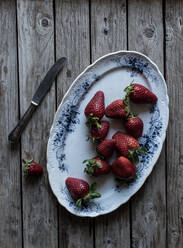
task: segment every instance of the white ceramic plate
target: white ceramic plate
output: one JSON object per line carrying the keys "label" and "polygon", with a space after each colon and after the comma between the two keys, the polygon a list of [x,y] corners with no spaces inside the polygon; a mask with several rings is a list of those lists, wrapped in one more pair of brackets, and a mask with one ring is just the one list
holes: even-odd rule
{"label": "white ceramic plate", "polygon": [[[64,97],[58,109],[51,129],[47,150],[47,166],[50,184],[52,189],[60,204],[66,208],[69,212],[79,216],[83,216],[93,217],[111,212],[129,200],[141,187],[151,172],[160,154],[165,137],[169,116],[167,88],[163,77],[158,68],[149,58],[142,54],[132,51],[119,51],[102,57],[83,71],[75,80]],[[140,116],[144,122],[144,130],[143,135],[139,140],[140,144],[147,147],[148,150],[147,154],[140,157],[140,162],[137,166],[137,178],[134,182],[126,184],[120,184],[116,181],[114,176],[111,174],[97,178],[92,178],[84,173],[84,169],[83,160],[91,158],[95,156],[95,150],[92,144],[86,140],[89,131],[85,125],[85,120],[84,109],[88,102],[98,90],[102,90],[105,95],[105,105],[110,104],[113,100],[122,98],[125,95],[124,88],[133,81],[144,85],[152,91],[158,96],[158,102],[154,107],[149,105],[131,105],[132,109]],[[97,182],[99,191],[103,197],[92,200],[84,208],[78,208],[75,203],[71,198],[65,185],[65,180],[68,176],[82,178],[90,183]],[[118,130],[123,130],[123,124],[119,121],[114,121],[110,120],[110,130],[107,138],[111,138],[114,133]],[[111,161],[115,159],[115,154]]]}

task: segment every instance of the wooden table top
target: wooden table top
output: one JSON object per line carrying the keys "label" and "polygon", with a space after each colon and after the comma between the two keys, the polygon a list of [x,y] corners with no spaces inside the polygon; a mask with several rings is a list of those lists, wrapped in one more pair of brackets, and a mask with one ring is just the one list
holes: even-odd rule
{"label": "wooden table top", "polygon": [[[131,248],[183,248],[183,243],[183,107],[183,1],[179,0],[128,0],[34,0],[0,0],[0,7],[0,139],[0,248]],[[88,65],[104,54],[123,49],[134,50],[144,53],[157,63],[166,80],[170,99],[170,118],[166,141],[158,161],[152,173],[145,184],[131,200],[113,213],[93,219],[85,219],[76,217],[70,214],[58,204],[49,186],[46,168],[46,146],[55,111],[67,89],[79,73]],[[32,96],[43,77],[55,60],[64,55],[68,58],[68,64],[60,75],[23,133],[20,144],[15,147],[11,147],[7,139],[9,133],[28,107]],[[25,151],[30,152],[34,158],[44,166],[44,176],[37,181],[28,181],[23,177],[21,159],[25,157]]]}

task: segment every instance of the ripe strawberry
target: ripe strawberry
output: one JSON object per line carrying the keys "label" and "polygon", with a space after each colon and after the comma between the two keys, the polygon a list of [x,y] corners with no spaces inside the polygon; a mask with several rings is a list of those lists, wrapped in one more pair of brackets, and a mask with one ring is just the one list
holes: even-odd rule
{"label": "ripe strawberry", "polygon": [[109,129],[109,122],[107,121],[101,121],[100,123],[101,127],[100,128],[96,127],[92,127],[90,130],[90,134],[89,138],[91,139],[93,143],[96,143],[101,141],[104,140],[108,133]]}
{"label": "ripe strawberry", "polygon": [[95,192],[96,190],[96,183],[93,183],[90,187],[89,184],[87,182],[81,179],[70,177],[68,177],[65,182],[68,189],[70,193],[72,198],[76,201],[76,205],[79,207],[81,207],[82,203],[84,203],[84,202],[94,198],[98,198],[101,196],[100,194]]}
{"label": "ripe strawberry", "polygon": [[144,153],[146,152],[146,148],[144,147],[140,148],[140,146],[137,140],[132,136],[122,132],[119,131],[115,133],[112,138],[116,140],[116,148],[120,155],[129,158],[133,163],[137,163],[139,162],[138,155],[140,153]]}
{"label": "ripe strawberry", "polygon": [[104,115],[105,110],[104,101],[104,93],[101,91],[97,91],[93,98],[90,101],[87,105],[85,109],[85,115],[88,119],[86,123],[87,126],[91,127],[93,126],[100,127],[100,125],[99,121]]}
{"label": "ripe strawberry", "polygon": [[136,103],[156,103],[158,99],[157,96],[148,89],[142,85],[138,84],[129,84],[131,85],[126,88],[125,87],[125,91],[132,101]]}
{"label": "ripe strawberry", "polygon": [[24,166],[24,174],[27,175],[38,176],[42,174],[43,172],[43,168],[41,166],[32,159],[27,161],[23,160],[22,160],[25,165]]}
{"label": "ripe strawberry", "polygon": [[98,154],[104,157],[105,158],[111,157],[115,149],[115,147],[116,141],[113,139],[107,139],[109,140],[105,140],[100,143],[97,147],[96,149]]}
{"label": "ripe strawberry", "polygon": [[123,100],[121,99],[113,101],[110,105],[107,106],[105,110],[105,114],[108,118],[117,119],[125,119],[127,117],[127,113],[128,111],[127,106]]}
{"label": "ripe strawberry", "polygon": [[131,179],[135,176],[136,172],[136,168],[134,164],[128,159],[125,157],[121,156],[115,160],[112,164],[112,170],[115,175],[119,178],[122,179]]}
{"label": "ripe strawberry", "polygon": [[143,132],[143,121],[137,116],[131,115],[130,114],[128,118],[125,122],[125,127],[127,132],[134,137],[137,138],[141,137]]}
{"label": "ripe strawberry", "polygon": [[84,172],[85,172],[90,175],[94,176],[98,176],[108,174],[110,172],[111,168],[111,166],[105,161],[97,157],[92,159],[86,160],[84,160],[83,163],[86,163],[87,161],[87,164],[84,170]]}

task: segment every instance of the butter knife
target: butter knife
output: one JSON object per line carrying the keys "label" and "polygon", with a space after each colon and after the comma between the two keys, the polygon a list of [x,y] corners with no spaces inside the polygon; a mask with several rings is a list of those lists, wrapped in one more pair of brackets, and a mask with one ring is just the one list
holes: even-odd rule
{"label": "butter knife", "polygon": [[56,62],[50,69],[47,73],[43,80],[41,82],[33,97],[31,101],[31,103],[27,110],[19,121],[15,128],[11,131],[8,137],[9,141],[13,143],[17,143],[19,140],[24,129],[28,123],[34,112],[40,104],[45,96],[47,94],[51,87],[57,75],[61,69],[62,69],[66,62],[66,58],[64,57],[61,58],[56,61]]}

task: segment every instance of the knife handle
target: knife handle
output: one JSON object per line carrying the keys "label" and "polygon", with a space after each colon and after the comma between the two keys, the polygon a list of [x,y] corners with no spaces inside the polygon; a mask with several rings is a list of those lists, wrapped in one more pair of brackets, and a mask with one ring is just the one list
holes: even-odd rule
{"label": "knife handle", "polygon": [[29,107],[22,117],[19,121],[15,128],[12,130],[8,137],[9,141],[11,141],[13,143],[17,143],[19,140],[24,129],[28,123],[31,117],[37,106],[31,103]]}

